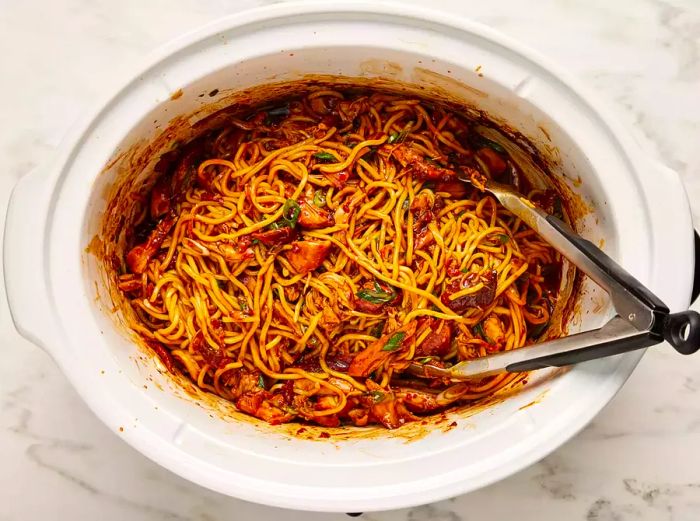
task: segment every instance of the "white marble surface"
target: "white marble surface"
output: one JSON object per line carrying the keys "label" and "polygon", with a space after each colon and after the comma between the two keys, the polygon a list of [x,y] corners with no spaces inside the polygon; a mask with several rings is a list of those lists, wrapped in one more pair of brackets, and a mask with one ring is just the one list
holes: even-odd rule
{"label": "white marble surface", "polygon": [[[577,520],[600,521],[655,520],[694,521],[700,519],[700,356],[685,359],[661,347],[649,352],[623,390],[586,430],[542,462],[491,487],[452,500],[413,509],[364,515],[367,520],[418,521],[500,520],[510,516],[521,521]],[[219,495],[191,484],[156,466],[126,445],[94,417],[48,357],[12,331],[3,294],[0,305],[0,520],[76,519],[125,520],[284,520],[349,519],[342,515],[309,514],[262,507]],[[619,115],[650,149],[681,174],[689,192],[697,224],[700,220],[700,6],[691,2],[572,0],[469,2],[431,0],[433,6],[473,17],[534,47],[564,65],[618,109]],[[0,0],[0,207],[6,203],[9,189],[17,178],[45,160],[70,123],[137,63],[143,54],[181,32],[263,1],[187,0],[129,1],[85,0]]]}

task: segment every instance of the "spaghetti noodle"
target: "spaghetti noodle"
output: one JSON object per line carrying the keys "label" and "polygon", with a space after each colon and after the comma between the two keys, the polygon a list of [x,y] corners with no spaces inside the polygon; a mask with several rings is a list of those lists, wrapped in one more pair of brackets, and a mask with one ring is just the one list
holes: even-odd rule
{"label": "spaghetti noodle", "polygon": [[306,421],[326,426],[380,424],[392,428],[460,402],[478,399],[512,383],[518,375],[501,375],[467,383],[419,379],[403,372],[410,361],[444,366],[492,352],[519,348],[544,332],[556,301],[561,267],[557,253],[489,196],[455,178],[459,168],[514,184],[540,205],[557,206],[551,195],[530,191],[504,149],[472,132],[470,120],[436,103],[379,92],[317,88],[304,96],[228,119],[226,125],[165,155],[155,169],[160,175],[130,234],[125,273],[118,282],[136,314],[131,324],[172,371],[181,371],[203,389],[233,402],[239,410],[271,423]]}

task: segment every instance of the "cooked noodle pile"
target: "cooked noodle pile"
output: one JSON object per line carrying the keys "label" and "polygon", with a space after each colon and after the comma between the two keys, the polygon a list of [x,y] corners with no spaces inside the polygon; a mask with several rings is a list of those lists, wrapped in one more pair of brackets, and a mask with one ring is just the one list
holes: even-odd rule
{"label": "cooked noodle pile", "polygon": [[404,371],[411,360],[441,366],[523,346],[544,332],[557,297],[561,265],[556,252],[487,194],[457,180],[455,172],[477,173],[512,184],[550,211],[558,210],[555,196],[530,191],[504,149],[474,133],[467,118],[428,101],[375,92],[316,89],[307,95],[229,119],[225,126],[163,156],[156,169],[160,176],[130,236],[126,274],[120,276],[120,289],[127,295],[138,319],[131,324],[171,370],[188,374],[198,386],[235,403],[240,410],[271,423],[306,421],[326,426],[380,424],[393,428],[461,401],[476,400],[513,382],[517,375],[501,375],[467,383],[413,377]]}

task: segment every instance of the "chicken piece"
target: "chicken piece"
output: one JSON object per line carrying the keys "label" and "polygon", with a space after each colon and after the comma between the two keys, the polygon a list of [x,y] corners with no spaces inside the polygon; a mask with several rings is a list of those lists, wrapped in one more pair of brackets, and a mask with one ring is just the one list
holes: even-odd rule
{"label": "chicken piece", "polygon": [[443,320],[430,318],[428,322],[432,332],[416,347],[416,356],[443,356],[449,351],[452,339],[452,331],[449,322]]}
{"label": "chicken piece", "polygon": [[454,170],[441,166],[425,157],[417,150],[407,145],[402,144],[395,147],[393,151],[394,156],[401,164],[405,168],[417,179],[423,181],[450,181],[455,179],[456,175]]}
{"label": "chicken piece", "polygon": [[334,222],[329,211],[323,208],[317,206],[304,199],[299,200],[300,212],[298,220],[298,224],[302,227],[308,229],[317,229],[331,226]]}
{"label": "chicken piece", "polygon": [[409,344],[415,334],[417,325],[417,321],[412,321],[395,331],[385,334],[357,354],[350,365],[347,372],[349,375],[357,377],[367,377],[386,360],[393,353],[406,348]]}
{"label": "chicken piece", "polygon": [[482,192],[485,190],[486,183],[488,182],[488,178],[476,169],[469,166],[465,166],[461,168],[464,175],[468,176],[470,180],[472,185]]}
{"label": "chicken piece", "polygon": [[319,326],[328,332],[333,332],[338,326],[341,322],[340,318],[330,306],[327,305],[323,307],[321,319],[319,323]]}
{"label": "chicken piece", "polygon": [[[472,307],[477,307],[481,308],[492,303],[495,298],[497,283],[497,275],[495,271],[489,271],[484,274],[474,273],[469,273],[465,275],[451,278],[441,296],[442,303],[456,313],[462,314]],[[453,299],[452,295],[467,288],[475,286],[480,283],[484,284],[482,288],[473,293],[461,296]]]}
{"label": "chicken piece", "polygon": [[257,370],[252,370],[243,369],[239,370],[233,370],[226,373],[225,384],[229,389],[235,400],[244,394],[256,391],[261,390],[260,384],[262,373]]}
{"label": "chicken piece", "polygon": [[444,407],[437,402],[436,395],[427,392],[419,391],[412,389],[400,389],[396,391],[397,397],[405,404],[406,408],[415,413],[424,413],[437,410]]}
{"label": "chicken piece", "polygon": [[500,346],[504,344],[505,340],[505,333],[503,324],[499,317],[496,314],[492,313],[482,323],[484,333],[490,344]]}
{"label": "chicken piece", "polygon": [[360,407],[355,407],[348,411],[347,416],[350,420],[355,426],[366,426],[369,421],[369,412],[368,408]]}
{"label": "chicken piece", "polygon": [[292,244],[292,248],[284,253],[287,259],[294,270],[299,274],[304,275],[316,269],[321,266],[331,250],[331,241],[296,241]]}
{"label": "chicken piece", "polygon": [[407,409],[402,400],[398,398],[396,394],[390,390],[383,389],[370,380],[367,380],[367,386],[370,393],[364,397],[365,404],[369,407],[369,418],[381,424],[390,429],[395,429],[408,422],[419,419]]}
{"label": "chicken piece", "polygon": [[170,231],[174,225],[176,220],[173,215],[168,215],[159,222],[150,234],[145,243],[133,247],[128,253],[126,257],[126,261],[129,268],[132,273],[142,274],[145,271],[149,261],[157,252]]}
{"label": "chicken piece", "polygon": [[339,190],[346,186],[348,180],[355,176],[349,171],[347,170],[342,170],[339,172],[323,172],[324,177],[337,189]]}
{"label": "chicken piece", "polygon": [[286,226],[277,229],[273,229],[262,232],[255,232],[251,234],[252,237],[267,246],[276,246],[290,243],[298,236],[296,229]]}
{"label": "chicken piece", "polygon": [[[222,347],[215,348],[204,338],[203,334],[200,330],[192,340],[192,350],[202,356],[206,363],[215,368],[220,368],[224,366],[232,360],[226,353]],[[222,345],[224,339],[220,339]]]}
{"label": "chicken piece", "polygon": [[369,110],[368,98],[362,97],[351,101],[346,101],[344,100],[337,103],[337,112],[342,122],[346,124],[352,123],[360,113],[365,112]]}
{"label": "chicken piece", "polygon": [[435,243],[435,239],[431,231],[427,229],[423,229],[417,233],[414,237],[414,250],[421,250],[425,249],[429,247]]}
{"label": "chicken piece", "polygon": [[289,422],[296,416],[287,409],[282,395],[278,394],[273,395],[267,391],[261,389],[248,392],[239,397],[235,402],[236,407],[243,412],[250,414],[273,425]]}
{"label": "chicken piece", "polygon": [[438,213],[444,206],[444,201],[441,196],[437,196],[430,190],[424,189],[419,192],[415,198],[411,206],[411,211],[414,216],[414,222],[413,226],[414,236],[414,249],[418,250],[427,248],[436,242],[434,237],[428,226],[435,218]]}
{"label": "chicken piece", "polygon": [[363,191],[359,190],[336,209],[334,216],[335,224],[337,225],[346,224],[349,220],[350,216],[364,199],[366,195]]}
{"label": "chicken piece", "polygon": [[435,192],[440,194],[440,192],[449,194],[450,197],[454,199],[464,199],[469,195],[470,189],[468,184],[458,180],[451,181],[443,181],[435,183]]}
{"label": "chicken piece", "polygon": [[250,238],[246,236],[241,238],[235,245],[225,242],[219,242],[216,246],[227,262],[232,263],[236,263],[251,259],[255,256],[254,252],[251,246],[252,242]]}
{"label": "chicken piece", "polygon": [[494,177],[498,177],[504,173],[507,167],[506,161],[496,151],[489,147],[483,147],[476,152],[476,154],[486,165],[489,169],[490,174]]}

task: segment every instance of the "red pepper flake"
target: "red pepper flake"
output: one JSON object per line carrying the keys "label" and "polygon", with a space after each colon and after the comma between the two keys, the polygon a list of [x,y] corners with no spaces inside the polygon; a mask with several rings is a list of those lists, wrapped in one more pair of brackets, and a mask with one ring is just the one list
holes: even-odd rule
{"label": "red pepper flake", "polygon": [[324,439],[330,438],[330,434],[329,433],[324,431],[319,434],[319,438]]}

